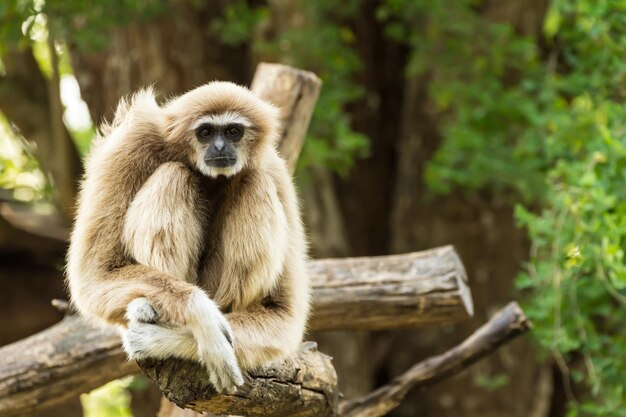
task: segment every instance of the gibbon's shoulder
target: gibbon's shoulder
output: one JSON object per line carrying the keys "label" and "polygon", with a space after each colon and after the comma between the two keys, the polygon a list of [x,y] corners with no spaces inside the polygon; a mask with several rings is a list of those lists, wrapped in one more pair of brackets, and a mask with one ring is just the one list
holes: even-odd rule
{"label": "gibbon's shoulder", "polygon": [[150,88],[139,91],[130,97],[120,99],[112,122],[101,124],[97,135],[93,140],[91,149],[86,160],[87,170],[94,160],[122,157],[126,158],[135,156],[139,154],[153,153],[164,146],[163,134],[164,124],[163,110],[156,102],[154,91]]}

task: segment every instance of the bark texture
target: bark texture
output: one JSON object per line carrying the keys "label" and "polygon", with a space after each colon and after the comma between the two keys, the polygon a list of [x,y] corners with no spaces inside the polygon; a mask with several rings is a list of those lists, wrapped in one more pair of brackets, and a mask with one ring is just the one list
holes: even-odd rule
{"label": "bark texture", "polygon": [[80,393],[90,390],[118,377],[137,371],[136,363],[126,362],[117,333],[114,329],[105,330],[91,325],[76,316],[70,316],[48,329],[21,341],[7,346],[0,349],[0,416],[16,416],[27,415],[64,402]]}
{"label": "bark texture", "polygon": [[314,303],[311,327],[316,330],[338,330],[345,329],[376,330],[452,322],[469,318],[473,313],[473,305],[465,271],[459,257],[451,246],[403,255],[319,260],[310,262],[309,269],[314,291]]}
{"label": "bark texture", "polygon": [[82,92],[95,124],[99,125],[104,120],[111,120],[116,106],[121,97],[142,87],[153,85],[163,99],[179,94],[212,80],[224,80],[244,84],[249,81],[255,66],[248,43],[242,42],[234,44],[225,42],[219,32],[211,24],[215,18],[220,17],[229,1],[225,0],[202,2],[190,0],[162,1],[163,11],[156,17],[138,20],[129,25],[117,27],[109,33],[109,40],[106,48],[98,50],[89,49],[70,43],[72,64]]}
{"label": "bark texture", "polygon": [[193,362],[176,360],[140,362],[140,366],[146,375],[155,382],[166,398],[180,407],[188,408],[198,412],[209,412],[219,415],[243,415],[253,417],[280,417],[296,415],[302,417],[323,417],[335,415],[338,399],[337,376],[331,362],[331,358],[317,351],[316,344],[311,341],[302,345],[300,350],[290,358],[246,375],[246,381],[234,395],[217,395],[209,382],[209,376],[204,368]]}

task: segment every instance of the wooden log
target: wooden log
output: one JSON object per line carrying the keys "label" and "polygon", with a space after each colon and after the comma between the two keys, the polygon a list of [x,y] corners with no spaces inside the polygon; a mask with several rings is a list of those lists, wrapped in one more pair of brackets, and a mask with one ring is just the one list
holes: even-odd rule
{"label": "wooden log", "polygon": [[[337,259],[311,261],[309,268],[312,280],[314,307],[310,330],[324,330],[353,328],[378,330],[392,327],[419,326],[465,319],[471,314],[471,298],[462,265],[453,248],[447,247],[412,254],[365,258]],[[126,375],[137,368],[125,362],[118,335],[114,331],[95,328],[76,317],[68,317],[58,324],[35,335],[0,349],[0,416],[15,416],[31,413],[95,388],[113,379]]]}
{"label": "wooden log", "polygon": [[335,415],[338,401],[337,376],[331,362],[331,358],[317,351],[317,345],[312,342],[305,342],[295,355],[282,361],[246,375],[244,385],[233,395],[217,395],[210,384],[208,372],[196,363],[180,360],[152,361],[141,361],[140,365],[146,375],[155,382],[166,398],[180,407],[188,408],[198,412],[210,412],[217,415],[244,415],[252,417],[281,417],[291,415],[302,417],[323,417]]}
{"label": "wooden log", "polygon": [[15,416],[28,415],[63,402],[121,376],[138,372],[136,363],[126,361],[117,331],[111,328],[103,329],[89,324],[78,316],[68,316],[61,322],[39,333],[21,341],[6,346],[0,349],[0,416]]}
{"label": "wooden log", "polygon": [[310,324],[313,330],[378,330],[458,321],[473,316],[473,305],[465,271],[460,259],[451,245],[435,249],[400,255],[319,260],[310,262],[309,271],[312,280],[314,309]]}
{"label": "wooden log", "polygon": [[322,83],[314,73],[279,64],[261,63],[256,70],[251,87],[252,92],[262,98],[271,102],[281,110],[281,119],[283,134],[279,146],[279,151],[282,157],[287,161],[290,171],[294,172],[319,93]]}
{"label": "wooden log", "polygon": [[530,324],[517,304],[511,302],[461,344],[440,355],[425,360],[415,365],[391,383],[380,388],[355,401],[343,402],[337,412],[336,405],[336,376],[328,358],[305,347],[293,357],[247,376],[245,385],[233,395],[216,394],[211,388],[205,369],[194,363],[179,361],[154,361],[142,363],[141,366],[147,376],[155,381],[166,397],[179,406],[200,412],[210,412],[217,415],[232,414],[250,417],[287,417],[291,416],[306,417],[310,416],[375,417],[383,416],[399,405],[410,389],[426,386],[455,374],[517,336],[529,330]]}

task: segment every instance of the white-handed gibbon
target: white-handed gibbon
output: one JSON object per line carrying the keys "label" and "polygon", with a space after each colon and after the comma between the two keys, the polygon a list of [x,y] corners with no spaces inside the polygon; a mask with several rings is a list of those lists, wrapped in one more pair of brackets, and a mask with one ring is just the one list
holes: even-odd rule
{"label": "white-handed gibbon", "polygon": [[306,267],[307,247],[293,181],[275,147],[279,133],[279,111],[244,88],[227,82],[211,82],[159,106],[151,90],[143,90],[119,105],[113,122],[103,127],[86,161],[86,169],[68,255],[67,279],[72,301],[83,316],[123,326],[123,347],[131,359],[180,357],[197,360],[207,367],[212,383],[218,391],[233,392],[243,381],[241,371],[281,358],[296,350],[302,339],[309,307],[310,290]]}

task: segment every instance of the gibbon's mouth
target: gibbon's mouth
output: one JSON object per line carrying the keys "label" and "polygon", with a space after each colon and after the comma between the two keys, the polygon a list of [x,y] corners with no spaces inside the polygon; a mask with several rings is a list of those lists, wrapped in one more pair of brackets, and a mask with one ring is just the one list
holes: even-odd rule
{"label": "gibbon's mouth", "polygon": [[212,158],[207,158],[206,157],[205,162],[208,166],[222,168],[234,166],[238,158],[230,157],[214,157]]}

